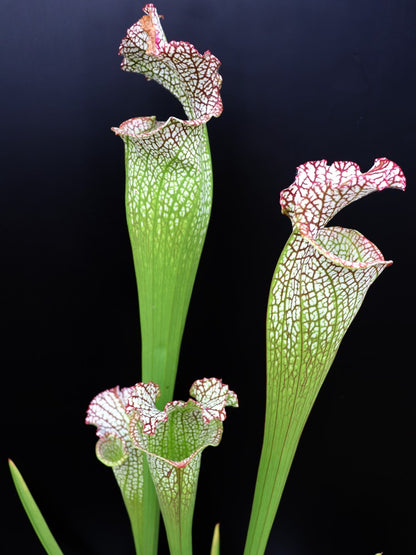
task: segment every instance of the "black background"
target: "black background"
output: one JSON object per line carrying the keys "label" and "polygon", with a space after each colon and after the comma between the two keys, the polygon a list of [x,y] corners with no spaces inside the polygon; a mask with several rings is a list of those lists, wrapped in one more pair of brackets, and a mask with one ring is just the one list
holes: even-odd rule
{"label": "black background", "polygon": [[[297,165],[311,159],[354,160],[367,172],[376,157],[385,156],[400,164],[408,179],[408,192],[387,191],[371,196],[344,210],[333,222],[360,230],[396,263],[377,280],[344,341],[306,427],[271,536],[267,553],[283,555],[372,555],[383,550],[386,555],[415,553],[414,400],[414,257],[416,189],[415,46],[416,3],[411,0],[226,0],[159,0],[158,8],[168,40],[188,40],[201,51],[210,49],[222,62],[224,114],[209,124],[215,181],[213,213],[184,336],[175,398],[186,399],[194,378],[219,376],[239,394],[241,409],[230,409],[221,446],[204,451],[195,518],[195,554],[207,554],[215,521],[222,524],[222,554],[242,553],[261,442],[265,387],[264,320],[269,284],[277,258],[290,232],[290,221],[280,214],[279,192],[293,181]],[[133,553],[128,521],[111,471],[95,460],[95,429],[83,424],[86,407],[95,394],[117,384],[128,386],[139,380],[140,358],[138,311],[132,261],[124,214],[124,166],[122,142],[109,129],[132,116],[157,114],[159,119],[183,115],[179,103],[157,84],[119,70],[118,46],[127,28],[141,16],[142,5],[132,0],[2,0],[1,21],[1,166],[2,308],[1,312],[2,422],[6,432],[2,468],[2,518],[1,552],[43,554],[14,493],[5,460],[10,456],[20,468],[66,555]],[[161,553],[167,553],[162,536]]]}

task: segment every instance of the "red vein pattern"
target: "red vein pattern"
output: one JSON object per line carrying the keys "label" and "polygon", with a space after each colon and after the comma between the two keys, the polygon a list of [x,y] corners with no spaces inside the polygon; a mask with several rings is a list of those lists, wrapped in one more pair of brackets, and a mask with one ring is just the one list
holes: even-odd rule
{"label": "red vein pattern", "polygon": [[[216,378],[204,379],[195,381],[190,391],[198,400],[190,399],[186,402],[174,401],[166,404],[164,411],[158,411],[155,405],[158,394],[157,390],[152,391],[153,398],[140,391],[149,384],[136,384],[135,391],[127,405],[127,412],[131,414],[130,435],[136,447],[147,454],[149,467],[158,497],[165,524],[170,545],[176,541],[180,529],[180,535],[187,534],[190,543],[193,511],[196,494],[202,451],[208,446],[217,446],[222,439],[223,421],[226,417],[225,406],[238,406],[238,397]],[[189,545],[183,552],[189,552]]]}
{"label": "red vein pattern", "polygon": [[293,396],[296,396],[296,406],[300,406],[300,398],[310,395],[309,388],[320,385],[329,358],[333,358],[345,332],[358,310],[370,285],[390,262],[385,260],[379,249],[357,231],[336,227],[324,228],[325,224],[343,207],[369,193],[389,187],[405,189],[405,180],[402,170],[395,164],[385,159],[378,159],[369,173],[361,174],[357,165],[350,162],[337,162],[328,168],[325,161],[307,163],[300,167],[294,184],[281,192],[282,211],[292,219],[294,231],[280,258],[272,282],[268,314],[269,368],[273,375],[273,381],[279,384],[274,390],[284,394],[285,402],[280,404],[279,410],[291,414]]}
{"label": "red vein pattern", "polygon": [[[133,386],[121,389],[117,386],[100,393],[90,402],[85,423],[97,426],[97,435],[100,439],[96,447],[97,456],[101,462],[112,467],[117,481],[127,503],[134,504],[143,500],[143,454],[134,447],[129,434],[129,418],[125,407],[130,396],[134,390]],[[111,459],[106,461],[105,450],[106,444],[111,445],[117,439],[121,441],[124,448],[124,453],[117,463]]]}
{"label": "red vein pattern", "polygon": [[194,120],[195,125],[206,122],[212,116],[218,117],[222,111],[222,103],[219,91],[222,83],[221,76],[217,73],[221,62],[207,50],[202,56],[194,46],[186,42],[180,41],[167,42],[160,21],[156,8],[151,4],[147,4],[144,9],[145,15],[127,31],[127,35],[120,45],[119,54],[123,56],[122,69],[143,74],[149,79],[154,79],[178,98],[185,110],[189,119]]}
{"label": "red vein pattern", "polygon": [[[177,448],[184,450],[182,437],[188,434],[194,439],[185,441],[187,450],[194,441],[198,452],[206,446],[205,440],[219,442],[221,435],[216,427],[216,433],[212,436],[213,429],[205,426],[214,421],[223,422],[226,418],[225,406],[238,407],[238,399],[236,394],[218,378],[206,378],[195,381],[191,388],[190,393],[196,397],[187,401],[174,401],[167,403],[163,411],[158,410],[155,404],[160,395],[160,389],[158,385],[153,383],[138,383],[131,387],[121,389],[117,386],[100,393],[92,400],[87,411],[86,424],[91,424],[97,426],[97,435],[101,438],[117,438],[121,440],[129,453],[137,447],[148,452],[147,442],[143,438],[147,436],[154,436],[162,424],[167,422],[171,416],[174,422],[174,426],[170,422],[171,433],[178,435],[177,441],[172,442],[170,437],[165,438],[171,445],[164,445],[165,450],[155,454],[166,460],[167,453]],[[185,465],[183,460],[169,462],[180,467]],[[183,421],[179,426],[178,418],[174,415],[180,413],[183,417]],[[201,433],[200,438],[193,428],[198,420],[197,427]],[[205,436],[204,430],[209,430],[209,435]],[[177,424],[179,429],[174,430]],[[190,453],[191,458],[195,453]]]}
{"label": "red vein pattern", "polygon": [[[309,162],[298,167],[298,171],[294,184],[281,192],[280,200],[283,213],[290,217],[293,226],[304,238],[308,240],[323,254],[331,258],[333,262],[353,268],[365,267],[361,261],[350,261],[332,256],[331,251],[326,251],[315,240],[320,230],[343,208],[349,204],[375,191],[380,191],[389,187],[404,190],[406,182],[403,172],[397,164],[385,158],[378,158],[368,172],[362,174],[358,165],[352,162],[338,161],[329,166],[325,160]],[[367,261],[366,264],[371,264],[376,262]]]}
{"label": "red vein pattern", "polygon": [[130,395],[126,405],[127,413],[133,415],[135,422],[133,426],[129,425],[131,430],[138,422],[141,434],[154,435],[160,423],[167,421],[170,414],[177,409],[186,407],[191,410],[195,410],[201,414],[204,424],[216,420],[223,422],[226,418],[225,406],[238,407],[238,399],[236,394],[229,389],[228,385],[223,384],[221,379],[213,378],[204,378],[194,382],[189,392],[195,399],[190,399],[186,402],[180,401],[173,401],[166,404],[163,411],[158,410],[155,404],[160,394],[160,389],[158,385],[151,383],[139,383],[130,389]]}
{"label": "red vein pattern", "polygon": [[[121,69],[144,74],[148,79],[154,79],[175,95],[180,101],[190,119],[185,121],[171,116],[166,122],[158,122],[155,117],[133,118],[112,129],[123,138],[130,147],[127,164],[131,171],[130,179],[135,185],[128,197],[129,212],[136,226],[143,225],[143,221],[152,217],[160,221],[167,211],[172,211],[173,216],[169,223],[172,228],[178,225],[178,218],[187,216],[197,194],[195,185],[200,188],[205,175],[210,181],[210,162],[209,153],[205,151],[205,143],[202,124],[206,123],[213,116],[217,117],[223,112],[220,91],[222,80],[218,72],[220,61],[208,51],[201,55],[190,43],[173,41],[167,44],[156,8],[151,3],[143,8],[146,15],[130,28],[120,46],[119,54],[124,56]],[[163,198],[158,198],[158,203],[165,211],[158,219],[154,211],[153,200],[167,164],[171,167],[167,189]],[[202,205],[210,206],[204,194]]]}
{"label": "red vein pattern", "polygon": [[233,391],[229,390],[228,386],[222,383],[222,381],[215,378],[205,379],[195,381],[190,390],[190,394],[194,397],[202,409],[203,422],[207,423],[214,419],[222,421],[226,420],[226,414],[225,407],[228,406],[238,407],[238,400],[237,396]]}

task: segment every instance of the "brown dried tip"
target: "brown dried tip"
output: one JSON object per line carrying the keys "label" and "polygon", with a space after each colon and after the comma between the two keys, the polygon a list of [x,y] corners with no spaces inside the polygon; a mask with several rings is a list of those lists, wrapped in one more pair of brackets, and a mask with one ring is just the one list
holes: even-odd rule
{"label": "brown dried tip", "polygon": [[145,14],[139,21],[140,24],[143,30],[147,33],[148,37],[147,47],[146,54],[149,55],[155,54],[156,38],[156,30],[152,20],[151,16]]}

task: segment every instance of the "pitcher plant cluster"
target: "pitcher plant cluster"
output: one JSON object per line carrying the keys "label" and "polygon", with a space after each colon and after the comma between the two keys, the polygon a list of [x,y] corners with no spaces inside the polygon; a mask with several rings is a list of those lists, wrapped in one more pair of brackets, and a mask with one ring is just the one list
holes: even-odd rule
{"label": "pitcher plant cluster", "polygon": [[[127,120],[112,130],[124,140],[126,167],[126,213],[138,289],[142,350],[141,381],[130,387],[115,386],[95,396],[88,409],[86,423],[97,427],[96,458],[112,469],[129,516],[137,555],[157,554],[161,511],[171,554],[192,554],[192,521],[203,449],[220,444],[227,407],[238,407],[237,395],[217,377],[197,379],[192,385],[188,402],[172,400],[182,339],[190,299],[210,217],[213,181],[209,142],[206,125],[211,118],[222,115],[220,61],[208,51],[201,55],[191,43],[167,41],[155,6],[147,4],[142,18],[129,29],[119,48],[123,70],[138,73],[161,84],[181,102],[187,119],[171,117],[165,122],[152,117],[139,117]],[[271,283],[266,316],[267,392],[263,443],[244,555],[263,555],[301,434],[316,398],[346,332],[359,309],[371,284],[391,262],[385,260],[378,248],[357,231],[327,224],[342,208],[368,194],[390,187],[405,190],[405,177],[396,163],[380,157],[366,174],[354,162],[336,162],[329,166],[325,160],[306,162],[298,167],[294,183],[279,194],[282,213],[290,218],[293,230],[280,256]],[[47,553],[58,555],[61,551],[15,465],[10,461],[12,476],[25,509]],[[211,554],[220,554],[219,525],[214,530]]]}

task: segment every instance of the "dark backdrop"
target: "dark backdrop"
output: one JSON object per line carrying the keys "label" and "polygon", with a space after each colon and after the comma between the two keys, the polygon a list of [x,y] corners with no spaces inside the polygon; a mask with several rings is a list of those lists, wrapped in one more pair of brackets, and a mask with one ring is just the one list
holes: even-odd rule
{"label": "dark backdrop", "polygon": [[[311,159],[355,160],[365,172],[376,157],[387,156],[402,166],[408,180],[408,192],[386,191],[363,200],[339,214],[335,223],[359,229],[396,262],[374,285],[344,341],[305,430],[269,543],[268,554],[295,555],[397,555],[414,552],[415,488],[414,465],[414,268],[416,161],[415,79],[416,5],[412,0],[204,0],[158,1],[168,39],[188,40],[201,51],[209,49],[222,60],[224,114],[209,125],[215,176],[214,208],[184,336],[176,398],[186,399],[193,379],[217,375],[239,393],[241,408],[230,412],[221,446],[204,452],[195,519],[195,553],[207,554],[213,526],[221,520],[223,554],[242,553],[261,442],[265,389],[264,318],[270,279],[279,254],[290,231],[290,221],[280,214],[279,192],[293,181],[297,165]],[[116,384],[131,385],[139,379],[140,355],[138,311],[132,262],[124,212],[123,144],[109,129],[132,116],[157,114],[159,119],[182,114],[179,103],[157,84],[119,70],[118,45],[127,28],[141,16],[142,3],[131,0],[2,0],[1,20],[2,185],[1,190],[2,286],[1,335],[3,428],[2,489],[2,553],[42,553],[12,489],[5,458],[12,457],[23,473],[66,555],[132,554],[129,526],[111,471],[94,459],[95,429],[83,424],[86,407],[95,394]]]}

